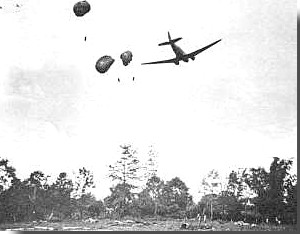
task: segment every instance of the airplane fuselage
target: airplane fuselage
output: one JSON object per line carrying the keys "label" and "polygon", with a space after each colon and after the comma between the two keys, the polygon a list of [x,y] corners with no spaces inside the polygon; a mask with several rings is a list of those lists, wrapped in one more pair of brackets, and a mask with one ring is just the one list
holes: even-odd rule
{"label": "airplane fuselage", "polygon": [[[189,62],[188,61],[189,58],[183,55],[187,55],[186,54],[180,47],[175,44],[176,43],[171,42],[170,44],[174,53],[175,53],[177,61],[175,63],[177,66],[179,63],[179,61]],[[189,57],[193,60],[196,58],[193,57]]]}
{"label": "airplane fuselage", "polygon": [[177,59],[180,60],[182,60],[183,56],[184,54],[185,56],[185,52],[178,46],[174,43],[171,43],[172,50],[173,50],[175,54]]}

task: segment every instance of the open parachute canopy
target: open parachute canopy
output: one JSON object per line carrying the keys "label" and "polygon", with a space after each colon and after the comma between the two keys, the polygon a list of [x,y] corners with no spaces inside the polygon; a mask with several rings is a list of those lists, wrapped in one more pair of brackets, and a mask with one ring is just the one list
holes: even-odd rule
{"label": "open parachute canopy", "polygon": [[131,51],[127,51],[123,53],[120,55],[120,57],[122,60],[124,66],[127,66],[132,60],[132,58],[133,56]]}
{"label": "open parachute canopy", "polygon": [[90,11],[91,7],[89,3],[86,1],[80,1],[78,2],[74,5],[73,10],[76,16],[81,17],[83,16]]}
{"label": "open parachute canopy", "polygon": [[104,56],[103,56],[99,59],[97,61],[95,66],[96,70],[100,73],[104,73],[108,71],[111,66],[114,62],[115,60],[110,56],[106,55]]}

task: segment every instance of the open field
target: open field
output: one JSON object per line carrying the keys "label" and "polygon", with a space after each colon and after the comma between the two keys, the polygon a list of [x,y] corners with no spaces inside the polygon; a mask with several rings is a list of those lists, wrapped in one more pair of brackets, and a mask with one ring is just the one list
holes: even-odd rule
{"label": "open field", "polygon": [[75,221],[49,222],[44,221],[36,222],[26,222],[10,224],[0,224],[0,231],[35,231],[52,230],[65,231],[80,230],[103,231],[181,231],[185,230],[204,231],[270,231],[297,231],[296,226],[278,225],[280,226],[263,224],[257,225],[242,225],[232,222],[221,222],[217,221],[209,222],[205,225],[203,224],[199,225],[196,221],[187,220],[187,228],[180,228],[184,222],[181,220],[150,221],[144,220],[137,221],[131,220],[121,220],[123,221],[115,220],[103,219],[101,220]]}

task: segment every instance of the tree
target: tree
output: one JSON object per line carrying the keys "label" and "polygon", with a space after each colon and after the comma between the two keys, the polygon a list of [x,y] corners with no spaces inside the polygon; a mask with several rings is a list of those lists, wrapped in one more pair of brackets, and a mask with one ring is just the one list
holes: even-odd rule
{"label": "tree", "polygon": [[136,201],[136,205],[138,208],[141,216],[151,216],[154,214],[155,214],[157,208],[156,204],[150,194],[149,190],[146,188],[147,189],[143,189],[138,195],[138,197]]}
{"label": "tree", "polygon": [[285,160],[274,157],[272,162],[270,166],[270,170],[269,174],[264,168],[251,168],[249,173],[246,176],[246,182],[252,190],[254,190],[257,196],[253,200],[257,210],[264,218],[268,217],[270,221],[274,222],[276,217],[280,219],[284,219],[285,211],[287,200],[288,188],[293,188],[288,184],[289,178],[289,171],[292,164],[292,160]]}
{"label": "tree", "polygon": [[76,198],[76,199],[81,197],[84,194],[88,193],[90,189],[95,187],[94,184],[94,178],[92,172],[84,167],[79,169],[79,172],[76,177],[74,184],[74,189],[72,195],[72,197]]}
{"label": "tree", "polygon": [[[131,144],[127,145],[122,145],[120,146],[123,151],[120,159],[113,165],[109,165],[109,172],[110,172],[109,176],[113,181],[117,180],[119,182],[116,187],[110,191],[119,191],[113,195],[120,196],[123,200],[120,204],[120,209],[124,209],[118,213],[121,215],[125,214],[126,204],[127,204],[126,199],[128,191],[131,192],[131,190],[137,187],[136,182],[141,180],[141,177],[139,173],[142,168],[139,161],[136,156],[136,150],[133,150]],[[122,195],[122,190],[124,191]],[[122,188],[123,185],[123,189]]]}
{"label": "tree", "polygon": [[0,193],[9,188],[12,184],[18,180],[16,176],[15,170],[16,169],[11,166],[9,166],[9,161],[6,159],[1,159],[0,157]]}
{"label": "tree", "polygon": [[45,175],[42,171],[35,171],[30,174],[30,176],[28,179],[24,180],[25,185],[28,189],[28,197],[30,201],[30,213],[29,217],[34,220],[39,219],[43,219],[47,212],[47,204],[46,204],[49,186],[48,181],[49,176]]}
{"label": "tree", "polygon": [[280,215],[284,213],[285,203],[286,184],[285,180],[287,177],[292,164],[292,160],[281,160],[277,157],[274,157],[270,167],[269,180],[269,184],[270,186],[268,191],[268,195],[269,201],[268,200],[269,208],[269,212],[268,212],[271,217],[277,217],[282,218]]}
{"label": "tree", "polygon": [[207,177],[203,178],[202,183],[202,187],[204,195],[210,195],[212,196],[208,196],[208,201],[207,201],[210,208],[210,218],[212,221],[213,217],[213,200],[214,200],[216,196],[214,195],[218,195],[221,191],[222,189],[222,185],[220,179],[219,174],[216,170],[212,170],[208,173]]}
{"label": "tree", "polygon": [[180,179],[180,178],[176,177],[168,181],[167,181],[162,190],[162,195],[160,198],[162,202],[160,202],[164,205],[165,213],[170,216],[180,218],[186,216],[186,212],[187,206],[191,201],[192,203],[192,198],[190,194],[188,193],[188,189],[184,182]]}
{"label": "tree", "polygon": [[219,217],[220,218],[224,220],[236,220],[234,221],[240,220],[241,216],[241,204],[238,200],[237,196],[236,196],[230,192],[226,191],[222,191],[222,193],[216,197],[217,198],[213,201],[214,203],[214,208],[215,212]]}
{"label": "tree", "polygon": [[243,188],[243,174],[245,173],[246,169],[243,169],[242,173],[241,171],[235,172],[237,171],[232,171],[229,175],[228,183],[227,185],[227,189],[228,193],[229,193],[239,198],[242,196]]}
{"label": "tree", "polygon": [[[256,195],[255,193],[246,182],[248,173],[247,169],[240,169],[237,171],[233,171],[230,173],[226,191],[228,196],[229,195],[235,197],[237,203],[238,203],[236,207],[236,212],[234,216],[238,216],[243,213],[244,215],[244,219],[246,222],[247,214],[248,213],[250,213],[250,209],[249,205],[254,205],[249,201],[252,200]],[[223,196],[223,200],[228,200],[228,199]],[[234,199],[229,199],[232,201],[234,201]],[[248,207],[248,212],[247,210]]]}
{"label": "tree", "polygon": [[[213,193],[208,193],[203,196],[202,196],[200,201],[198,205],[199,205],[202,215],[209,215],[212,221],[213,216],[216,212],[215,205],[216,207],[217,203],[216,201],[218,197],[218,195]],[[213,208],[215,209],[212,209]]]}
{"label": "tree", "polygon": [[29,185],[32,185],[37,187],[41,189],[45,189],[49,188],[48,179],[50,176],[45,175],[42,171],[35,171],[31,173],[29,178],[25,181],[27,181]]}
{"label": "tree", "polygon": [[267,194],[269,187],[269,175],[265,169],[261,167],[256,168],[251,168],[249,172],[246,175],[246,182],[249,186],[256,194],[256,195],[253,200],[255,206],[256,212],[257,213],[263,216],[263,217],[267,215],[267,211],[266,202],[268,198],[268,194]]}
{"label": "tree", "polygon": [[75,199],[75,206],[78,211],[79,211],[80,219],[84,218],[83,217],[83,213],[86,212],[90,204],[89,200],[90,200],[91,195],[90,193],[90,189],[95,187],[94,184],[94,178],[92,172],[91,172],[84,167],[79,169],[79,173],[76,177],[74,184],[73,191],[70,196]]}
{"label": "tree", "polygon": [[285,212],[285,218],[284,220],[288,223],[292,224],[296,224],[297,218],[297,176],[295,175],[290,175],[287,180],[286,183],[286,187],[287,193],[286,193]]}
{"label": "tree", "polygon": [[144,168],[146,170],[145,175],[146,181],[147,181],[151,178],[155,176],[157,176],[157,168],[158,166],[157,161],[158,153],[155,151],[153,146],[151,144],[150,149],[148,152],[148,159]]}
{"label": "tree", "polygon": [[134,195],[131,193],[132,185],[125,183],[120,183],[115,186],[111,188],[110,187],[111,193],[112,194],[104,199],[105,205],[106,207],[111,208],[113,209],[118,216],[118,218],[120,218],[130,213],[130,212],[129,208],[132,203],[134,199]]}
{"label": "tree", "polygon": [[98,201],[96,201],[91,204],[88,208],[88,212],[89,216],[93,217],[97,217],[102,213],[103,213],[105,209],[104,206],[103,202],[100,200]]}
{"label": "tree", "polygon": [[158,177],[155,175],[148,179],[146,186],[141,192],[137,194],[137,198],[134,201],[132,208],[135,209],[135,213],[140,215],[143,216],[153,216],[153,214],[156,218],[160,210],[159,209],[162,199],[161,200],[162,195],[162,191],[164,186],[164,182]]}
{"label": "tree", "polygon": [[154,215],[157,216],[160,199],[159,199],[162,195],[163,190],[164,186],[164,183],[158,176],[154,175],[152,177],[148,179],[146,186],[146,190],[153,201],[154,203]]}
{"label": "tree", "polygon": [[47,177],[40,171],[36,171],[31,173],[29,178],[24,180],[25,181],[16,180],[9,189],[5,190],[1,195],[0,202],[1,200],[1,210],[5,214],[3,217],[4,221],[11,221],[15,222],[18,221],[42,219],[44,218],[46,205],[46,198],[48,186],[47,183]]}
{"label": "tree", "polygon": [[92,193],[86,193],[79,197],[81,198],[74,201],[76,201],[75,205],[78,210],[79,210],[80,214],[80,218],[94,216],[95,214],[96,213],[92,214],[91,211],[92,211],[91,208],[93,205],[97,204],[97,201],[95,197]]}
{"label": "tree", "polygon": [[60,219],[64,219],[66,217],[70,217],[71,215],[72,210],[71,203],[71,194],[73,190],[73,184],[72,180],[67,178],[67,173],[63,172],[59,174],[59,175],[55,182],[50,186],[48,194],[49,193],[47,205],[48,203],[47,210],[51,210],[50,216],[47,218],[51,219],[53,216],[53,214],[56,214]]}
{"label": "tree", "polygon": [[3,192],[0,196],[1,204],[1,208],[0,210],[1,216],[0,218],[1,222],[13,222],[22,221],[29,218],[28,214],[29,216],[28,210],[30,203],[28,196],[28,193],[23,193],[27,190],[24,188],[24,184],[19,183],[12,186],[8,189]]}
{"label": "tree", "polygon": [[109,176],[113,181],[117,180],[119,183],[128,184],[135,186],[136,181],[140,181],[139,171],[141,168],[140,161],[137,159],[136,154],[136,150],[133,150],[131,145],[120,145],[121,149],[123,150],[121,158],[113,165],[109,165],[109,172],[110,172]]}

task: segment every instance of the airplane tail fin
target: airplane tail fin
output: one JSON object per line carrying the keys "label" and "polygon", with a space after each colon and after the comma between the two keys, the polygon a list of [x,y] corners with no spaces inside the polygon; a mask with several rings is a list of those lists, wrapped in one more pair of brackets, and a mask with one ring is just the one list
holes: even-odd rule
{"label": "airplane tail fin", "polygon": [[182,39],[183,38],[175,38],[177,39],[173,39],[167,42],[160,43],[159,46],[168,45],[170,45],[177,42],[178,41]]}
{"label": "airplane tail fin", "polygon": [[168,42],[164,42],[157,45],[161,46],[166,45],[170,45],[177,42],[178,41],[182,39],[182,37],[174,39],[171,39],[170,33],[168,31],[168,35],[169,41]]}

